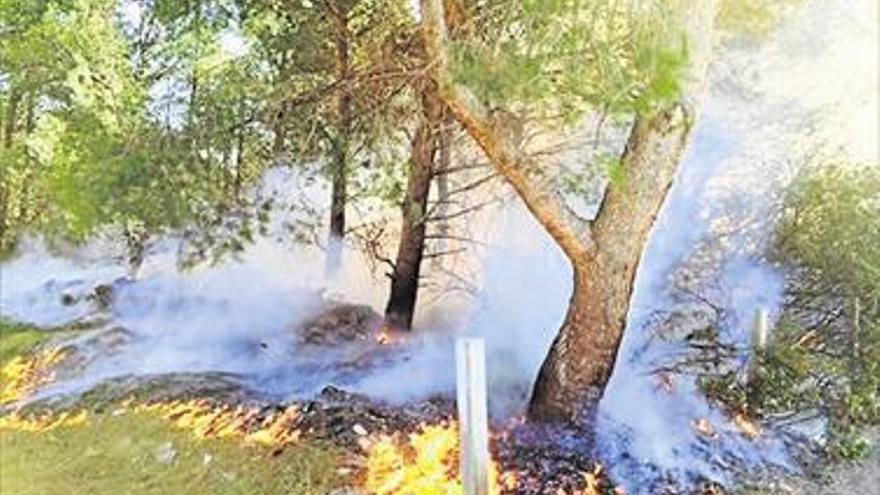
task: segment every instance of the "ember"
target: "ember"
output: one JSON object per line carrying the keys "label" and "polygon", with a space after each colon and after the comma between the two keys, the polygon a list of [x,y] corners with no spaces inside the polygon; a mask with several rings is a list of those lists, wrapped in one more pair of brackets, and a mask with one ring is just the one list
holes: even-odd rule
{"label": "ember", "polygon": [[403,341],[403,337],[398,334],[396,336],[395,332],[390,327],[383,325],[379,330],[375,337],[375,341],[380,345],[390,345],[398,343]]}
{"label": "ember", "polygon": [[381,345],[387,345],[392,343],[392,339],[387,330],[383,328],[376,337],[376,341]]}
{"label": "ember", "polygon": [[198,438],[237,438],[249,443],[255,443],[275,447],[282,447],[296,442],[299,438],[299,431],[295,428],[299,415],[298,408],[292,406],[261,419],[259,409],[240,406],[234,408],[227,405],[216,405],[204,400],[193,400],[181,402],[159,403],[137,406],[134,411],[157,415],[169,421],[177,428],[189,430]]}
{"label": "ember", "polygon": [[704,418],[696,419],[692,424],[696,431],[705,437],[710,438],[714,438],[718,435],[712,423],[708,419]]}
{"label": "ember", "polygon": [[47,414],[26,417],[15,414],[0,417],[0,430],[7,430],[33,432],[33,433],[50,431],[58,428],[82,425],[88,423],[88,414],[85,410],[78,412],[65,412],[57,415]]}
{"label": "ember", "polygon": [[734,415],[733,420],[734,425],[747,437],[751,439],[757,438],[761,436],[761,429],[755,422],[749,419],[743,413],[738,413]]}
{"label": "ember", "polygon": [[8,404],[20,401],[33,393],[41,386],[54,381],[54,373],[51,369],[63,360],[67,353],[59,348],[48,348],[27,356],[18,356],[7,363],[0,371],[3,385],[0,391],[0,404]]}

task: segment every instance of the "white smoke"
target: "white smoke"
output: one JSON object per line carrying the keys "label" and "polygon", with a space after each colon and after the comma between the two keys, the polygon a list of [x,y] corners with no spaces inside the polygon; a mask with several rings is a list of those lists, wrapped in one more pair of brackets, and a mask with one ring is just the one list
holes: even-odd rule
{"label": "white smoke", "polygon": [[[681,267],[707,252],[718,258],[713,276],[730,317],[724,330],[732,340],[745,343],[752,316],[758,307],[777,308],[782,296],[782,276],[760,257],[780,191],[791,172],[788,159],[808,152],[816,140],[860,159],[874,160],[877,152],[876,3],[841,0],[814,0],[764,44],[723,48],[713,70],[714,82],[689,151],[643,257],[620,359],[601,408],[600,445],[614,476],[636,494],[649,478],[702,476],[724,479],[724,456],[784,463],[782,444],[771,438],[753,441],[740,436],[724,415],[707,404],[692,381],[681,379],[671,394],[658,392],[650,367],[666,348],[645,346],[650,315],[674,306],[679,298],[672,281]],[[333,375],[301,372],[296,365],[335,356],[299,356],[290,328],[313,311],[325,294],[381,309],[388,291],[385,278],[372,272],[355,251],[346,251],[342,270],[331,279],[326,278],[323,250],[275,242],[296,219],[299,204],[320,204],[328,195],[323,182],[311,182],[288,168],[269,172],[262,193],[277,198],[270,225],[270,235],[249,246],[238,259],[180,274],[174,260],[177,239],[164,239],[151,251],[137,281],[120,287],[113,305],[113,322],[133,332],[130,344],[111,357],[94,363],[83,381],[57,389],[81,388],[112,376],[181,371],[224,371],[240,375],[261,392],[283,398],[312,393]],[[397,402],[453,390],[453,335],[459,332],[486,336],[491,397],[494,411],[507,412],[520,407],[564,315],[571,287],[571,270],[556,246],[517,203],[502,207],[492,229],[485,229],[479,293],[468,310],[443,300],[420,308],[419,328],[397,362],[348,384],[354,389]],[[0,266],[0,316],[48,326],[71,322],[88,313],[87,304],[62,305],[61,293],[82,297],[97,284],[112,282],[125,273],[124,265],[107,259],[104,246],[61,256],[31,243],[20,256]],[[691,423],[706,417],[719,431],[719,440],[710,443],[698,436]]]}
{"label": "white smoke", "polygon": [[[708,243],[721,263],[715,275],[729,319],[724,330],[728,339],[747,345],[752,317],[758,308],[778,309],[782,299],[782,276],[761,257],[766,238],[778,209],[779,192],[803,156],[820,142],[860,161],[877,159],[877,44],[876,3],[821,0],[810,2],[764,45],[721,49],[713,71],[714,84],[705,105],[691,147],[643,257],[620,358],[601,408],[603,415],[599,435],[613,474],[623,481],[630,493],[642,493],[646,464],[661,471],[648,473],[658,478],[703,476],[723,481],[729,473],[723,459],[730,454],[759,466],[766,461],[784,465],[786,458],[782,444],[771,436],[752,442],[730,428],[730,419],[708,406],[691,379],[680,377],[672,394],[660,393],[648,367],[663,350],[654,345],[645,351],[646,329],[653,312],[674,306],[676,295],[672,281],[678,268]],[[692,423],[702,417],[721,429],[718,439],[708,442],[700,438]]]}

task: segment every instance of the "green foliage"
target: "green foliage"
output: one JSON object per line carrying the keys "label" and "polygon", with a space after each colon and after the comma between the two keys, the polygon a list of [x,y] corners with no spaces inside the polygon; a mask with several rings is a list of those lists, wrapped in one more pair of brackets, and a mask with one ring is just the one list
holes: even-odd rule
{"label": "green foliage", "polygon": [[54,336],[50,331],[42,330],[24,324],[16,323],[0,318],[0,366],[17,356],[24,355],[36,346]]}
{"label": "green foliage", "polygon": [[785,216],[778,232],[777,253],[779,257],[803,268],[809,283],[826,285],[835,297],[849,299],[851,304],[858,299],[867,313],[863,316],[873,315],[880,293],[880,170],[874,165],[853,166],[833,163],[796,180],[789,194]]}
{"label": "green foliage", "polygon": [[880,265],[880,170],[876,166],[827,163],[802,175],[791,185],[785,203],[785,211],[776,233],[774,257],[790,269],[786,306],[769,347],[757,356],[757,366],[747,384],[739,384],[734,374],[706,381],[705,386],[709,394],[738,409],[762,416],[783,416],[818,410],[828,421],[828,449],[830,454],[846,458],[858,457],[868,452],[866,444],[859,434],[863,427],[880,423],[880,277],[877,269]]}
{"label": "green foliage", "polygon": [[602,1],[554,1],[534,0],[502,2],[502,6],[481,12],[473,24],[479,26],[480,35],[463,38],[455,47],[455,78],[470,87],[492,107],[510,107],[514,105],[526,105],[529,110],[565,114],[572,120],[587,110],[596,110],[614,115],[649,111],[657,105],[677,97],[681,75],[687,59],[686,44],[673,11],[664,2]]}
{"label": "green foliage", "polygon": [[[174,1],[146,5],[138,26],[128,26],[117,16],[118,0],[93,0],[22,2],[18,0],[0,0],[0,12],[7,14],[14,37],[4,38],[0,51],[0,98],[4,112],[2,159],[0,247],[7,252],[26,229],[78,242],[104,227],[138,227],[146,236],[188,225],[196,228],[237,207],[244,189],[260,172],[266,161],[259,151],[265,144],[264,134],[251,123],[266,92],[257,75],[258,60],[238,60],[221,46],[219,34],[231,24],[235,7],[233,1],[203,1],[192,5]],[[175,118],[157,102],[167,96],[184,117]],[[165,96],[153,94],[163,88],[171,93]],[[190,82],[188,90],[182,89],[181,80]]]}
{"label": "green foliage", "polygon": [[751,41],[759,41],[765,39],[791,12],[804,3],[804,0],[721,0],[717,20],[718,28],[730,37],[741,38]]}

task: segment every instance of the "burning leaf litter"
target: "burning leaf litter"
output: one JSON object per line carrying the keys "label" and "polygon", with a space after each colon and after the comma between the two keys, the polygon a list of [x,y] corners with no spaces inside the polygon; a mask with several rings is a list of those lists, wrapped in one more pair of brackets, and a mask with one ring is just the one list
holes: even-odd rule
{"label": "burning leaf litter", "polygon": [[[369,445],[364,488],[368,493],[378,495],[458,495],[464,493],[459,477],[459,434],[457,424],[451,420],[437,424],[425,425],[402,441],[399,435],[383,435]],[[497,461],[491,461],[489,475],[490,494],[495,495],[519,492],[520,477],[516,471],[503,471]],[[600,482],[603,478],[601,466],[597,466],[592,472],[582,472],[582,488],[570,491],[558,487],[552,495],[597,495],[601,493]]]}
{"label": "burning leaf litter", "polygon": [[696,431],[703,436],[707,438],[713,439],[717,437],[717,432],[715,428],[710,421],[706,418],[700,418],[695,420],[692,424]]}
{"label": "burning leaf litter", "polygon": [[259,408],[242,406],[216,405],[206,400],[195,400],[147,404],[134,407],[134,411],[158,416],[171,422],[174,427],[190,431],[196,438],[231,438],[240,439],[247,443],[260,444],[271,447],[283,447],[296,443],[299,439],[300,433],[296,426],[299,416],[299,409],[295,405],[263,417]]}
{"label": "burning leaf litter", "polygon": [[733,423],[745,436],[751,439],[755,439],[761,436],[762,432],[760,426],[755,422],[746,417],[743,413],[738,413],[733,416]]}
{"label": "burning leaf litter", "polygon": [[38,351],[26,356],[17,356],[4,365],[0,373],[2,377],[2,390],[0,390],[0,405],[15,403],[29,396],[42,386],[52,382],[55,377],[53,368],[67,357],[67,352],[61,348],[53,347]]}

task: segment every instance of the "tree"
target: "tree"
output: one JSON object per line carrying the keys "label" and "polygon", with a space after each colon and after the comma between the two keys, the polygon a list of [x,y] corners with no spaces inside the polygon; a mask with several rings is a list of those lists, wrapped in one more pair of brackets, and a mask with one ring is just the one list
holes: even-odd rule
{"label": "tree", "polygon": [[[443,0],[421,0],[421,14],[429,61],[440,95],[452,114],[481,148],[499,174],[510,184],[527,208],[563,251],[573,268],[573,292],[563,324],[537,377],[528,411],[531,418],[544,421],[577,421],[583,413],[593,414],[613,370],[626,319],[636,271],[644,245],[671,183],[694,121],[710,53],[714,8],[713,1],[699,1],[689,9],[688,43],[689,67],[671,99],[668,93],[668,73],[649,66],[647,84],[638,87],[644,94],[625,105],[613,100],[603,102],[637,114],[619,164],[626,180],[609,188],[594,219],[589,223],[575,217],[543,178],[541,165],[525,153],[510,128],[509,119],[501,120],[491,92],[466,87],[458,65],[463,58],[459,47],[452,59],[453,42],[448,35]],[[527,80],[563,85],[570,70],[580,76],[591,61],[603,56],[577,37],[583,27],[562,21],[588,18],[589,3],[543,4],[539,2],[519,2],[522,10],[540,30],[557,29],[559,44],[544,50],[544,60],[530,55],[541,51],[532,44],[514,52],[524,70],[530,70]],[[644,54],[664,54],[656,38],[638,39],[638,20],[634,16],[626,20],[635,23],[633,45],[622,47],[636,65]],[[553,57],[560,53],[579,53],[584,57]],[[549,65],[557,74],[546,75],[543,69]],[[586,96],[587,103],[598,103]]]}
{"label": "tree", "polygon": [[331,183],[327,267],[332,272],[340,266],[343,239],[348,231],[346,211],[351,194],[349,186],[355,160],[363,160],[370,150],[365,150],[382,131],[382,116],[394,98],[403,77],[396,72],[399,64],[385,52],[408,19],[402,2],[391,0],[357,0],[335,1],[323,0],[316,2],[288,2],[281,8],[274,2],[260,2],[249,7],[263,23],[257,31],[262,46],[267,50],[263,57],[273,66],[276,95],[273,129],[276,139],[275,154],[285,149],[291,124],[308,128],[308,132],[294,135],[301,141],[290,147],[294,161],[309,160],[315,157],[310,135],[318,136],[320,143],[319,157],[328,159],[326,169]]}
{"label": "tree", "polygon": [[[19,0],[4,0],[0,6],[17,40],[3,45],[2,72],[9,91],[5,140],[2,195],[4,211],[2,245],[11,247],[20,231],[31,228],[53,239],[81,242],[102,228],[123,230],[132,274],[136,271],[150,237],[167,229],[197,228],[209,232],[220,215],[227,215],[243,204],[240,192],[251,177],[263,133],[249,124],[258,104],[244,94],[259,96],[262,89],[256,85],[254,64],[233,59],[218,43],[218,34],[229,26],[233,10],[229,2],[207,0],[187,5],[176,2],[145,3],[139,18],[131,22],[119,18],[117,0],[45,1],[28,3],[25,9]],[[18,94],[27,94],[28,111],[21,111]],[[248,224],[237,230],[236,237],[247,237]],[[241,244],[231,241],[226,246],[231,249]],[[18,131],[26,123],[27,133]]]}
{"label": "tree", "polygon": [[435,175],[435,160],[439,149],[445,110],[437,95],[436,89],[431,81],[420,80],[417,87],[421,108],[418,124],[412,143],[405,198],[402,205],[401,230],[397,254],[391,278],[391,289],[385,312],[385,322],[393,327],[403,329],[411,329],[417,298],[426,239],[426,232],[428,220],[428,201],[431,185]]}

